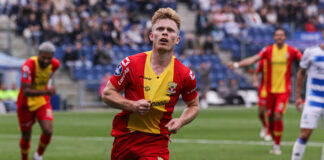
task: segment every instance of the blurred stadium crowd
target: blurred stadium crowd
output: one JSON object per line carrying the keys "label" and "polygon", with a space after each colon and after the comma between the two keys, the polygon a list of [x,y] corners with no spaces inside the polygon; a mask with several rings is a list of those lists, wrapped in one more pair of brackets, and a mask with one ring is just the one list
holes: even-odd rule
{"label": "blurred stadium crowd", "polygon": [[[0,4],[0,13],[16,19],[16,33],[22,36],[30,33],[31,38],[36,45],[43,41],[52,41],[58,47],[54,56],[62,61],[65,68],[72,74],[74,79],[98,80],[103,78],[106,73],[113,73],[116,64],[127,56],[151,49],[151,43],[147,37],[151,26],[150,17],[159,7],[170,7],[176,10],[179,3],[175,0],[153,0],[149,1],[143,0],[19,0],[19,2],[6,1]],[[191,11],[197,15],[191,19],[195,22],[195,31],[191,32],[181,31],[180,35],[182,39],[181,43],[175,48],[176,55],[183,63],[195,69],[198,80],[198,87],[200,87],[200,77],[199,68],[204,61],[213,63],[209,76],[211,89],[217,89],[219,80],[237,79],[240,88],[247,88],[252,87],[242,75],[237,75],[221,62],[218,54],[219,49],[232,51],[232,59],[237,60],[247,56],[255,54],[263,47],[272,42],[272,35],[276,27],[281,27],[286,30],[289,38],[297,31],[315,32],[323,29],[324,23],[324,0],[233,0],[229,1],[223,0],[183,0]],[[93,85],[89,84],[88,89],[98,89],[100,83]]]}

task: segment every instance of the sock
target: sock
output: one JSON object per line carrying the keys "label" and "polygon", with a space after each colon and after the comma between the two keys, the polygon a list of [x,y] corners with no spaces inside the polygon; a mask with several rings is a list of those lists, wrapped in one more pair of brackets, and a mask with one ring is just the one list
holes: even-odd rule
{"label": "sock", "polygon": [[283,129],[283,121],[281,120],[279,121],[274,121],[273,124],[273,132],[274,144],[276,145],[280,145],[281,138]]}
{"label": "sock", "polygon": [[305,141],[300,138],[298,138],[294,144],[293,150],[292,153],[292,158],[290,159],[295,160],[302,160],[303,155],[305,150],[307,141]]}
{"label": "sock", "polygon": [[265,114],[263,113],[261,114],[259,114],[259,118],[261,121],[263,125],[263,127],[267,127],[268,125],[268,124],[265,118]]}
{"label": "sock", "polygon": [[38,147],[37,151],[40,156],[43,155],[44,152],[51,139],[51,135],[49,136],[48,136],[43,133],[40,138],[39,146]]}
{"label": "sock", "polygon": [[22,137],[20,141],[20,145],[22,160],[28,160],[28,156],[30,145],[30,141],[25,141]]}

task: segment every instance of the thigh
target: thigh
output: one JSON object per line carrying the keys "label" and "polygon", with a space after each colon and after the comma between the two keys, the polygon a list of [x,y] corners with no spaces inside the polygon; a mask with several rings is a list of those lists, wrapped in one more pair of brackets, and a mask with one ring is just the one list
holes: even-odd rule
{"label": "thigh", "polygon": [[131,150],[134,144],[134,139],[137,139],[133,137],[132,134],[127,134],[129,135],[126,135],[115,137],[113,145],[111,152],[111,160],[128,160],[135,159],[135,158],[132,153]]}
{"label": "thigh", "polygon": [[37,120],[47,120],[52,122],[53,120],[53,112],[52,108],[50,104],[46,104],[40,108],[36,110],[36,116]]}
{"label": "thigh", "polygon": [[305,106],[302,113],[300,125],[300,128],[311,129],[315,129],[317,128],[319,119],[321,115],[321,108],[317,107],[311,107]]}
{"label": "thigh", "polygon": [[284,114],[286,109],[289,97],[289,95],[287,94],[276,94],[275,97],[275,105],[274,112],[282,114]]}
{"label": "thigh", "polygon": [[28,110],[28,107],[19,107],[17,110],[17,114],[19,125],[21,131],[30,131],[32,127],[32,126],[35,122],[36,113]]}
{"label": "thigh", "polygon": [[136,158],[138,159],[142,159],[149,158],[148,160],[158,159],[159,158],[164,160],[168,160],[169,159],[169,155],[170,153],[168,147],[168,138],[164,136],[160,135],[148,134],[143,134],[145,135],[141,135],[138,137],[139,143],[137,143],[134,147],[134,153],[136,154]]}

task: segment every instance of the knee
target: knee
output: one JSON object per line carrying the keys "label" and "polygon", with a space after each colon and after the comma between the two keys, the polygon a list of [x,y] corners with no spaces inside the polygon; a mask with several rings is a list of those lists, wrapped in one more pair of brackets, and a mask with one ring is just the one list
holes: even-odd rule
{"label": "knee", "polygon": [[306,142],[307,142],[310,136],[311,132],[301,132],[300,136],[300,140],[301,139]]}
{"label": "knee", "polygon": [[31,137],[31,132],[27,131],[29,132],[23,132],[22,135],[22,139],[24,139],[24,141],[30,141]]}
{"label": "knee", "polygon": [[45,128],[43,131],[43,133],[47,136],[51,136],[53,132],[53,129],[49,127],[50,128]]}
{"label": "knee", "polygon": [[274,113],[274,115],[273,120],[276,121],[281,121],[282,119],[282,115],[279,113]]}

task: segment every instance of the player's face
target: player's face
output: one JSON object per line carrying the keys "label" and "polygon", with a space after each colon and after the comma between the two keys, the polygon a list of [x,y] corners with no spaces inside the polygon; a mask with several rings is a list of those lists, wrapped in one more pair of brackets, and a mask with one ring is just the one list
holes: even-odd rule
{"label": "player's face", "polygon": [[41,68],[45,68],[49,65],[51,64],[53,56],[53,53],[46,52],[42,52],[40,53],[39,53],[38,57],[38,61]]}
{"label": "player's face", "polygon": [[153,25],[152,30],[152,31],[149,36],[151,41],[153,41],[153,47],[159,51],[164,52],[172,52],[174,48],[174,46],[180,42],[179,31],[176,24],[173,20],[167,19],[160,19]]}
{"label": "player's face", "polygon": [[286,38],[285,32],[282,30],[278,30],[276,31],[275,31],[274,35],[274,39],[277,45],[278,44],[283,44],[285,42]]}

